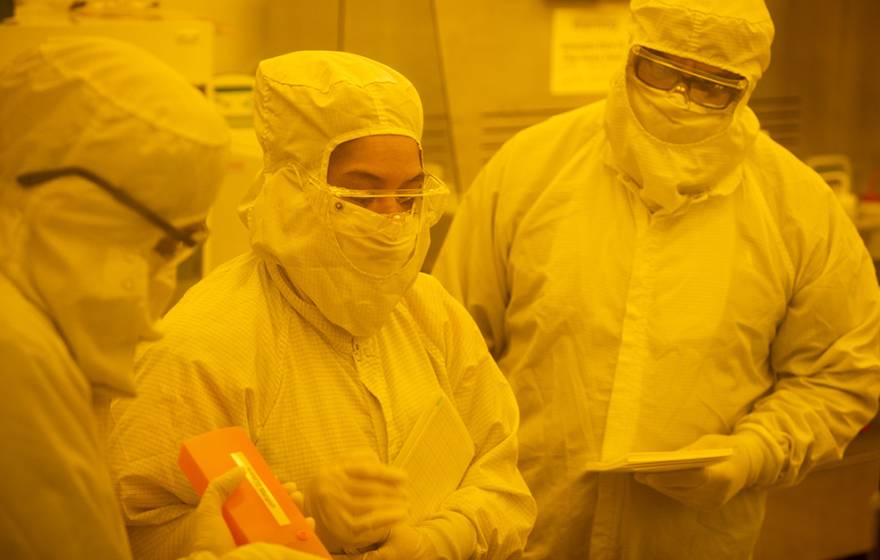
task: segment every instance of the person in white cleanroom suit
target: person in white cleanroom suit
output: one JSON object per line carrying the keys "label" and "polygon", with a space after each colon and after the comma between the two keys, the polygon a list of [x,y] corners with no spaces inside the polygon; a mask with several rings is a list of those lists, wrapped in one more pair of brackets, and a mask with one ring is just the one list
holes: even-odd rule
{"label": "person in white cleanroom suit", "polygon": [[[163,558],[177,554],[196,498],[174,465],[179,440],[229,424],[245,427],[275,473],[305,490],[305,512],[315,517],[318,535],[332,553],[379,559],[460,558],[512,558],[520,555],[534,518],[534,503],[516,467],[518,413],[513,395],[468,313],[431,277],[419,273],[429,242],[429,227],[438,217],[446,187],[423,172],[421,151],[422,109],[417,92],[405,77],[380,63],[349,53],[304,50],[260,62],[255,85],[255,129],[264,152],[264,166],[241,209],[254,251],[226,263],[190,290],[166,318],[167,336],[144,351],[137,361],[137,387],[143,398],[112,409],[111,461],[134,550],[164,545]],[[414,442],[412,456],[432,456],[422,476],[401,462]],[[448,493],[432,498],[424,490],[452,483]],[[441,421],[422,423],[435,408]]]}
{"label": "person in white cleanroom suit", "polygon": [[[880,390],[878,350],[878,291],[872,263],[855,229],[819,177],[763,133],[747,101],[769,63],[774,27],[763,0],[633,0],[630,50],[605,100],[559,115],[517,134],[491,159],[464,196],[433,272],[471,312],[518,398],[521,414],[519,466],[537,501],[539,513],[526,558],[748,558],[761,528],[767,486],[798,483],[814,466],[840,457],[851,439],[875,414]],[[709,467],[659,475],[597,474],[585,471],[587,462],[612,460],[634,451],[672,451],[686,446],[735,449],[733,458]]]}
{"label": "person in white cleanroom suit", "polygon": [[[205,216],[224,172],[229,138],[225,125],[201,95],[171,69],[141,50],[115,41],[93,38],[53,39],[23,53],[0,71],[0,302],[4,318],[0,325],[0,370],[7,402],[0,409],[0,558],[123,559],[132,557],[107,466],[101,427],[111,397],[133,396],[132,368],[136,343],[160,336],[154,325],[174,289],[176,264],[203,238]],[[231,471],[207,489],[192,536],[197,558],[211,558],[234,547],[222,518],[219,507],[242,480],[242,472]],[[252,545],[230,552],[225,559],[298,559],[306,557],[275,545]]]}

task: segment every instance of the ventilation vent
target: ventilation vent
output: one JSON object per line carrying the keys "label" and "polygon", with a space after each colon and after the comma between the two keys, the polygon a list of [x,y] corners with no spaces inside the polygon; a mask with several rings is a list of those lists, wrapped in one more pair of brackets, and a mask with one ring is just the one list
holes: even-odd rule
{"label": "ventilation vent", "polygon": [[422,143],[425,161],[426,162],[440,167],[445,180],[451,180],[453,171],[447,115],[439,113],[425,115]]}
{"label": "ventilation vent", "polygon": [[480,153],[481,165],[485,164],[498,150],[504,143],[519,131],[545,120],[555,115],[575,107],[563,107],[561,108],[540,108],[504,111],[489,111],[481,114],[480,147]]}
{"label": "ventilation vent", "polygon": [[760,120],[761,126],[774,140],[795,154],[799,153],[803,143],[803,133],[802,129],[803,115],[802,98],[795,96],[768,97],[754,98],[750,101],[750,105]]}

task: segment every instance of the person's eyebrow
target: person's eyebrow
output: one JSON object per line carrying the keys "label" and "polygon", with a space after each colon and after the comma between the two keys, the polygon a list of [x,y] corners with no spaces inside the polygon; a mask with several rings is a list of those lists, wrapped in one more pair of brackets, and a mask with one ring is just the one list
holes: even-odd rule
{"label": "person's eyebrow", "polygon": [[365,180],[372,183],[378,183],[382,182],[382,178],[374,174],[367,171],[354,169],[356,170],[343,171],[342,175],[347,177]]}
{"label": "person's eyebrow", "polygon": [[[385,179],[375,174],[364,170],[354,169],[342,173],[343,176],[350,178],[365,180],[369,183],[376,184],[382,183]],[[412,183],[424,181],[425,175],[424,170],[404,181],[401,185],[408,185]]]}
{"label": "person's eyebrow", "polygon": [[403,184],[405,185],[416,182],[422,182],[425,178],[426,176],[424,172],[422,171],[412,177],[404,182]]}

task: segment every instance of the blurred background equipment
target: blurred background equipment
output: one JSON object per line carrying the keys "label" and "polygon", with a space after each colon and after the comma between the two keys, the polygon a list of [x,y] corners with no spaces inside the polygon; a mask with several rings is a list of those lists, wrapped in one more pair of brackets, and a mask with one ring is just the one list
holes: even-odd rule
{"label": "blurred background equipment", "polygon": [[228,260],[249,250],[248,231],[237,215],[237,206],[262,166],[262,152],[254,133],[252,117],[253,110],[252,97],[254,81],[253,75],[243,74],[220,74],[213,79],[211,90],[211,95],[217,109],[225,119],[230,128],[231,140],[231,155],[227,174],[208,218],[208,224],[211,234],[204,247],[202,274],[206,274]]}

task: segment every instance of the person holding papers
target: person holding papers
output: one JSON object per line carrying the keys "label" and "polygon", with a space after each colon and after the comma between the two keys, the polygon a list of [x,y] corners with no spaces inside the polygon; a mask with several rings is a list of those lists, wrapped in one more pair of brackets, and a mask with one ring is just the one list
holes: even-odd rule
{"label": "person holding papers", "polygon": [[254,250],[222,266],[189,291],[165,319],[165,338],[141,352],[137,362],[138,401],[117,403],[111,411],[110,459],[134,551],[155,558],[172,558],[187,547],[189,522],[197,498],[175,463],[181,440],[224,426],[243,426],[280,480],[295,483],[305,491],[305,514],[316,517],[316,532],[331,553],[372,559],[467,558],[519,558],[536,513],[534,502],[516,466],[518,413],[513,393],[490,356],[479,331],[465,310],[430,277],[419,273],[429,242],[429,229],[441,211],[447,188],[423,170],[421,149],[422,111],[418,94],[406,78],[382,64],[345,52],[294,52],[261,62],[256,76],[255,127],[264,152],[264,167],[240,209]]}
{"label": "person holding papers", "polygon": [[[554,117],[515,134],[486,164],[462,198],[432,273],[470,310],[517,397],[521,413],[519,466],[537,501],[539,512],[525,559],[750,559],[761,528],[769,486],[797,484],[816,467],[841,457],[852,438],[876,415],[880,390],[880,293],[872,260],[850,219],[822,178],[764,133],[748,101],[770,63],[774,25],[764,0],[631,0],[628,47],[621,49],[606,98]],[[590,472],[589,462],[611,463],[635,452],[719,453],[731,449],[729,457],[705,467],[631,474]]]}

